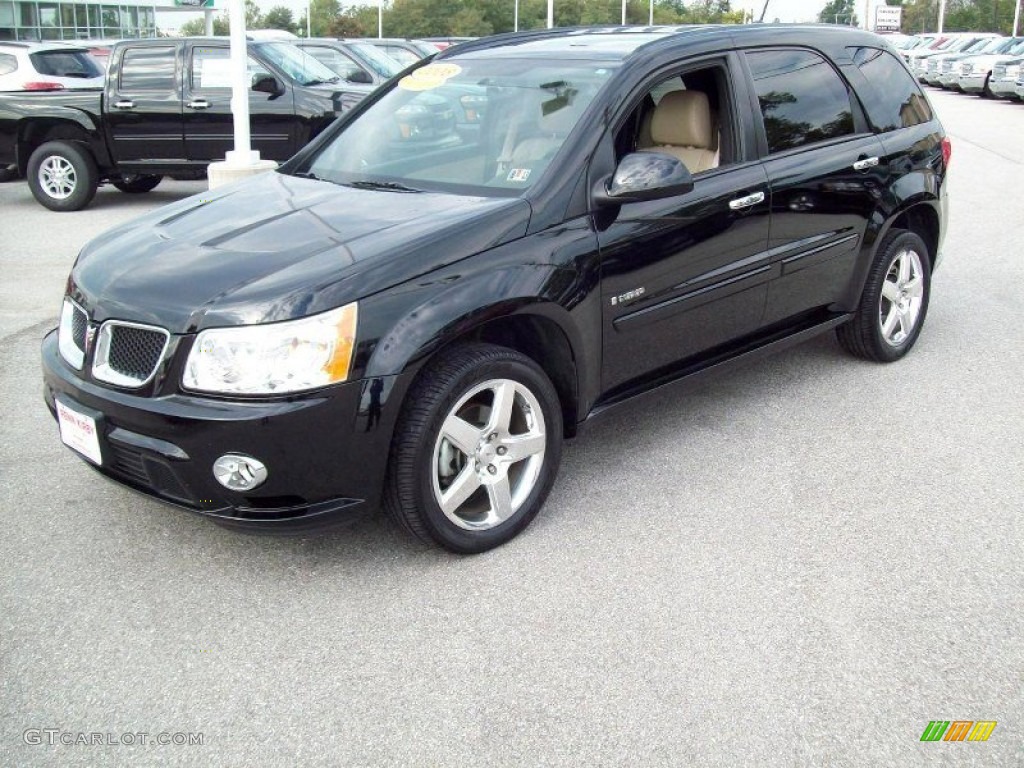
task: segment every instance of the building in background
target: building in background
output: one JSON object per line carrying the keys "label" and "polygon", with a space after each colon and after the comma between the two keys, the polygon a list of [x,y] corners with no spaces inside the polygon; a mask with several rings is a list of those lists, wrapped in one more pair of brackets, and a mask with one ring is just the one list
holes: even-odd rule
{"label": "building in background", "polygon": [[150,3],[52,2],[40,0],[0,0],[0,40],[88,40],[148,37],[156,37],[156,6]]}

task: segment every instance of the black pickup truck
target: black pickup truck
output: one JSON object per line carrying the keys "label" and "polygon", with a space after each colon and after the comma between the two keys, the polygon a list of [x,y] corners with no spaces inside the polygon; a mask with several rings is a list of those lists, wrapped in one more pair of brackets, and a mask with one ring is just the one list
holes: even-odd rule
{"label": "black pickup truck", "polygon": [[[167,38],[121,42],[112,51],[104,90],[0,95],[0,166],[15,164],[39,202],[54,211],[80,210],[91,202],[98,185],[107,181],[126,193],[149,192],[165,175],[202,177],[209,163],[223,158],[233,146],[233,119],[230,107],[231,92],[228,76],[229,44],[226,38]],[[265,159],[285,161],[374,88],[368,85],[339,84],[336,74],[289,42],[251,40],[248,44],[252,146]]]}

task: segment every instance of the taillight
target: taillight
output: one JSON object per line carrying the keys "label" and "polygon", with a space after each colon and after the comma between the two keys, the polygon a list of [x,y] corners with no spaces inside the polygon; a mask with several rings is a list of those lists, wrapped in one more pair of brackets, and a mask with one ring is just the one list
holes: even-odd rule
{"label": "taillight", "polygon": [[33,81],[24,83],[24,90],[29,91],[45,91],[62,90],[65,88],[62,84],[54,82],[38,81]]}
{"label": "taillight", "polygon": [[944,168],[948,169],[951,157],[951,143],[949,137],[943,137],[941,144],[941,148]]}

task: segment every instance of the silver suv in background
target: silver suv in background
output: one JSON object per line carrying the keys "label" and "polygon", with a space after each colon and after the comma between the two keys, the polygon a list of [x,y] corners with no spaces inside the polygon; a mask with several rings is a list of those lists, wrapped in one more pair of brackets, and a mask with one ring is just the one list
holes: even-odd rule
{"label": "silver suv in background", "polygon": [[57,42],[51,43],[21,42],[6,41],[0,43],[0,91],[46,91],[91,88],[98,89],[104,86],[104,69],[89,53],[87,48]]}

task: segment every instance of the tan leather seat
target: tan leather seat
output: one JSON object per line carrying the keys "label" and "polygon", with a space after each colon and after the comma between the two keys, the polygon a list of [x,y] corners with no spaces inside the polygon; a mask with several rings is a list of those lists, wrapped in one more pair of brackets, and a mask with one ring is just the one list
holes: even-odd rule
{"label": "tan leather seat", "polygon": [[535,108],[541,113],[537,120],[537,134],[524,139],[516,144],[510,158],[510,165],[514,168],[537,168],[546,164],[561,146],[579,117],[580,109],[576,104],[566,104],[547,114],[543,114],[543,105],[538,103]]}
{"label": "tan leather seat", "polygon": [[666,93],[653,112],[650,124],[650,145],[640,151],[655,151],[673,155],[682,161],[691,173],[696,174],[718,166],[718,159],[716,135],[707,95],[701,91],[682,90]]}

